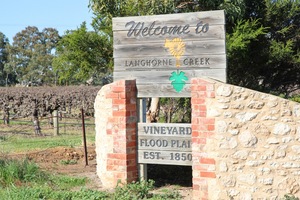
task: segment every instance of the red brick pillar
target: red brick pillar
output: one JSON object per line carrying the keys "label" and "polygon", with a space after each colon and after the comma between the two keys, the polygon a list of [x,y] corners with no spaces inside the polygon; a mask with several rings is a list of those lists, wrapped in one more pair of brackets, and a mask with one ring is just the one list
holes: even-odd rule
{"label": "red brick pillar", "polygon": [[215,160],[209,157],[209,152],[205,152],[205,147],[207,140],[214,134],[215,128],[215,118],[207,118],[207,109],[206,104],[208,98],[214,98],[215,96],[214,87],[213,83],[208,82],[202,79],[196,78],[192,79],[191,92],[192,122],[192,147],[193,165],[192,163],[193,177],[192,181],[193,183],[193,199],[209,200],[209,184],[210,180],[216,178],[215,169]]}
{"label": "red brick pillar", "polygon": [[121,80],[105,86],[101,89],[97,96],[95,104],[96,141],[97,165],[97,173],[102,183],[103,187],[108,188],[112,188],[116,186],[118,181],[125,183],[129,183],[137,180],[138,176],[137,165],[137,146],[136,142],[137,120],[137,108],[136,104],[137,100],[136,93],[136,87],[135,80]]}

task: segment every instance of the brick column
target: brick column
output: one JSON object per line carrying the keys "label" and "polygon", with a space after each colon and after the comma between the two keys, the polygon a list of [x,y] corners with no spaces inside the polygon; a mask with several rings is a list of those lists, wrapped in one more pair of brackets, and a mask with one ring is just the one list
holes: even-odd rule
{"label": "brick column", "polygon": [[137,180],[138,176],[137,168],[136,135],[137,125],[136,86],[134,80],[121,80],[105,86],[101,89],[97,96],[95,103],[96,142],[97,164],[97,173],[102,183],[103,187],[108,188],[114,188],[119,180],[124,183],[129,183]]}
{"label": "brick column", "polygon": [[209,184],[211,180],[216,178],[215,169],[215,160],[212,158],[210,158],[208,152],[205,151],[205,147],[207,140],[214,134],[215,128],[215,118],[207,118],[207,109],[206,105],[207,101],[207,98],[215,98],[214,84],[203,79],[196,78],[192,79],[191,92],[192,121],[192,150],[193,162],[192,166],[193,172],[193,199],[197,199],[206,200],[210,199],[211,194],[209,194]]}

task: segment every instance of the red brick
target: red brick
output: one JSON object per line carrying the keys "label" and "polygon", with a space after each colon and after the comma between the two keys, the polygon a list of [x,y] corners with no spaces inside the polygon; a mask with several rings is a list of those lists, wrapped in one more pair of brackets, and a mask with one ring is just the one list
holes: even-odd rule
{"label": "red brick", "polygon": [[126,116],[126,111],[122,110],[118,110],[120,111],[113,111],[113,116],[115,117],[119,117]]}
{"label": "red brick", "polygon": [[197,117],[192,117],[191,125],[192,124],[198,124],[199,122],[199,118]]}
{"label": "red brick", "polygon": [[207,132],[202,130],[203,131],[199,131],[198,137],[203,138],[207,138],[208,137],[208,133]]}
{"label": "red brick", "polygon": [[107,171],[119,171],[123,169],[121,168],[125,166],[115,165],[107,165],[106,167]]}
{"label": "red brick", "polygon": [[115,180],[118,180],[119,179],[124,181],[126,178],[125,172],[118,172],[114,173]]}
{"label": "red brick", "polygon": [[197,165],[193,166],[193,170],[203,171],[207,171],[209,167],[209,165],[205,165],[201,164],[203,165]]}
{"label": "red brick", "polygon": [[109,117],[108,120],[107,124],[109,123],[116,124],[114,123],[119,123],[119,119],[114,117]]}
{"label": "red brick", "polygon": [[[200,111],[200,109],[205,105],[199,104],[195,104],[197,105],[192,105],[192,109],[196,111]],[[205,106],[205,108],[206,108],[206,107]]]}
{"label": "red brick", "polygon": [[200,132],[198,131],[194,131],[193,129],[192,133],[192,137],[199,137]]}
{"label": "red brick", "polygon": [[202,91],[206,91],[206,86],[204,85],[200,85],[192,84],[191,87],[191,91],[196,91],[194,92]]}
{"label": "red brick", "polygon": [[122,153],[109,153],[107,156],[108,159],[118,159],[125,160],[126,158],[126,154]]}
{"label": "red brick", "polygon": [[121,105],[119,104],[123,105],[121,104],[126,104],[126,100],[124,99],[113,99],[112,101],[113,105]]}
{"label": "red brick", "polygon": [[216,176],[215,172],[200,172],[200,176],[203,177],[212,178],[216,178]]}
{"label": "red brick", "polygon": [[201,111],[203,112],[199,112],[199,117],[206,117],[207,115],[206,111]]}
{"label": "red brick", "polygon": [[204,164],[215,164],[215,160],[211,158],[207,158],[204,157],[200,158],[200,162]]}
{"label": "red brick", "polygon": [[118,93],[110,92],[112,93],[107,93],[105,97],[108,98],[114,99],[119,98],[119,94]]}
{"label": "red brick", "polygon": [[200,123],[212,125],[215,124],[215,119],[213,118],[199,118]]}
{"label": "red brick", "polygon": [[200,127],[200,125],[198,124],[193,124],[191,125],[192,131],[196,130],[194,131],[199,131]]}
{"label": "red brick", "polygon": [[207,128],[208,131],[214,131],[215,129],[215,125],[208,125]]}
{"label": "red brick", "polygon": [[111,165],[118,166],[126,166],[126,161],[124,160],[109,159],[108,161],[107,159],[107,166]]}
{"label": "red brick", "polygon": [[200,186],[196,184],[193,184],[193,190],[199,190],[200,188]]}
{"label": "red brick", "polygon": [[192,98],[191,101],[192,106],[196,104],[204,104],[205,102],[205,98]]}
{"label": "red brick", "polygon": [[123,86],[113,86],[111,89],[112,92],[124,92],[125,91],[125,87]]}
{"label": "red brick", "polygon": [[206,113],[207,107],[204,105],[200,105],[199,108],[200,112],[204,112],[205,111]]}
{"label": "red brick", "polygon": [[125,99],[126,97],[126,91],[122,92],[119,93],[119,98],[121,99]]}
{"label": "red brick", "polygon": [[206,144],[206,138],[192,138],[192,143],[195,144]]}

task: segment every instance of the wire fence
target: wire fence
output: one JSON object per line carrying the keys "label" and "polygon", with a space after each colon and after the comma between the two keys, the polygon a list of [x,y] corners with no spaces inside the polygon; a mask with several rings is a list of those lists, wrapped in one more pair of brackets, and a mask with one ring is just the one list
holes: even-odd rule
{"label": "wire fence", "polygon": [[[56,131],[58,131],[58,134],[82,134],[82,117],[79,115],[74,116],[67,113],[59,113],[58,116],[41,117],[38,119],[40,130],[40,134],[38,135],[36,133],[36,129],[35,124],[33,119],[29,118],[15,118],[9,119],[9,125],[4,120],[0,121],[0,135],[13,134],[29,135],[30,136],[52,136],[56,134]],[[90,116],[83,116],[85,121],[84,126],[85,126],[85,130],[89,133],[94,130],[95,127],[94,118]],[[54,126],[55,119],[58,123],[57,127]]]}

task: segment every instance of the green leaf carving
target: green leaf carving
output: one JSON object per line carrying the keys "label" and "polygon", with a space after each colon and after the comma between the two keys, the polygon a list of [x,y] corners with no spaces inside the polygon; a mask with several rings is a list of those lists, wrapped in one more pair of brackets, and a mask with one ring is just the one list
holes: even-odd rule
{"label": "green leaf carving", "polygon": [[171,82],[171,83],[174,89],[178,92],[180,92],[183,88],[186,83],[184,82],[188,80],[188,79],[185,75],[185,73],[181,71],[179,73],[178,69],[177,72],[175,71],[171,73],[171,77],[168,79],[173,82]]}

